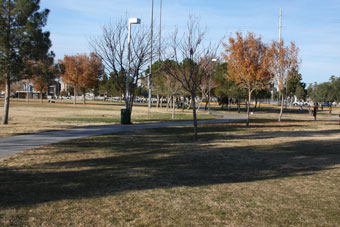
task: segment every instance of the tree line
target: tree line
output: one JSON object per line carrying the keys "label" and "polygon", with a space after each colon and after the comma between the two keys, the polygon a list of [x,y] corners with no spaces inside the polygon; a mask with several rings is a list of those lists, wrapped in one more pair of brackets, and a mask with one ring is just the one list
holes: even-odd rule
{"label": "tree line", "polygon": [[[249,125],[249,117],[251,100],[267,96],[269,89],[276,87],[281,95],[281,107],[278,121],[282,119],[284,100],[286,95],[291,97],[295,95],[299,98],[306,97],[305,86],[298,71],[300,62],[298,55],[299,50],[293,41],[287,46],[283,40],[264,43],[261,37],[251,32],[244,34],[237,32],[225,42],[211,43],[206,40],[206,29],[202,29],[198,19],[190,15],[185,31],[181,32],[176,29],[166,37],[167,43],[163,50],[159,51],[158,61],[152,65],[152,86],[153,94],[166,97],[168,109],[172,105],[174,115],[174,107],[180,105],[184,108],[186,100],[190,100],[187,106],[192,107],[193,113],[194,138],[197,139],[197,108],[203,104],[195,102],[198,95],[207,100],[205,109],[212,95],[218,97],[221,104],[229,103],[231,98],[235,100],[240,104],[240,100],[247,99],[247,125]],[[49,32],[45,32],[41,29],[46,25],[49,10],[39,11],[39,0],[29,1],[7,0],[1,5],[0,66],[0,82],[6,89],[3,123],[8,124],[8,118],[10,87],[12,82],[27,79],[34,81],[36,88],[42,94],[47,88],[47,84],[59,76],[73,88],[75,104],[77,94],[82,93],[84,104],[86,91],[95,89],[101,94],[122,96],[123,100],[128,103],[131,111],[136,94],[143,92],[143,87],[139,84],[146,84],[145,80],[148,70],[147,65],[152,57],[157,57],[155,53],[151,53],[151,46],[158,50],[157,36],[150,36],[150,27],[141,25],[133,28],[131,39],[131,52],[130,67],[128,67],[127,48],[128,30],[126,25],[127,17],[104,26],[100,35],[93,37],[90,43],[93,52],[89,55],[81,54],[66,56],[55,65],[54,60],[54,53],[49,50],[52,44],[49,38]],[[315,99],[321,96],[324,84],[310,86],[308,94]],[[338,100],[327,94],[327,101]],[[221,46],[223,50],[222,55],[218,53]],[[128,88],[130,96],[126,98]],[[128,80],[129,87],[125,86]]]}
{"label": "tree line", "polygon": [[329,112],[331,115],[333,103],[336,102],[336,103],[340,102],[340,77],[333,76],[335,75],[331,76],[328,82],[310,84],[307,89],[307,93],[309,97],[313,102],[318,103],[320,103],[322,106],[326,104],[331,108],[329,108]]}

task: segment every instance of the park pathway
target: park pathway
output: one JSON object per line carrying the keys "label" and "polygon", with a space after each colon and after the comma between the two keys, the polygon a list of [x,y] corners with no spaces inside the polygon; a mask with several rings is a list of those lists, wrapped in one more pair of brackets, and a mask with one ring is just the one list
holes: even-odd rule
{"label": "park pathway", "polygon": [[[192,125],[192,121],[175,121],[173,122],[147,123],[140,124],[124,125],[114,125],[92,126],[71,129],[67,130],[51,131],[44,132],[31,134],[21,135],[4,138],[0,138],[0,159],[10,156],[23,151],[35,148],[41,146],[56,143],[63,141],[80,138],[99,135],[110,134],[122,132],[135,130],[157,128],[177,126],[181,126]],[[198,121],[199,124],[212,124],[234,122],[240,122],[244,121],[244,117],[239,115],[223,114],[216,113],[212,113],[224,116],[220,119],[202,120]]]}

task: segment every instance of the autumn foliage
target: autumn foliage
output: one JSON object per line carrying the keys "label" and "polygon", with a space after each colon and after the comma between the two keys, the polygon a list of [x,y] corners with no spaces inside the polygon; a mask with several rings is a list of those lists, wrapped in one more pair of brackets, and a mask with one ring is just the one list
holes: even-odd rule
{"label": "autumn foliage", "polygon": [[32,80],[34,85],[34,89],[40,92],[40,99],[42,103],[43,93],[47,92],[48,85],[55,77],[56,73],[53,62],[54,60],[54,54],[51,55],[42,60],[36,61],[29,61],[30,68],[30,72],[32,75],[31,81]]}
{"label": "autumn foliage", "polygon": [[90,57],[85,54],[80,55],[80,54],[72,56],[65,56],[63,61],[59,62],[64,65],[65,69],[64,73],[62,76],[64,82],[69,83],[73,86],[74,90],[74,104],[76,104],[76,98],[79,89],[83,95],[83,103],[85,103],[85,94],[87,89],[92,88],[99,83],[99,80],[102,76],[104,72],[104,68],[101,60],[98,56],[91,52]]}
{"label": "autumn foliage", "polygon": [[268,58],[270,62],[269,67],[270,71],[275,75],[274,79],[276,84],[282,95],[280,115],[279,116],[279,121],[281,121],[283,111],[284,97],[284,92],[287,82],[289,73],[297,69],[299,64],[298,57],[298,49],[295,44],[291,41],[290,46],[284,46],[284,42],[282,40],[279,42],[273,41],[268,48]]}
{"label": "autumn foliage", "polygon": [[249,124],[249,108],[252,94],[255,90],[259,90],[267,88],[269,83],[272,79],[272,73],[270,73],[268,69],[269,59],[267,53],[265,44],[262,42],[261,37],[257,37],[252,33],[248,33],[246,37],[243,37],[242,33],[236,33],[236,38],[230,37],[229,40],[229,44],[224,44],[225,49],[225,53],[222,55],[228,64],[228,71],[227,78],[235,82],[239,87],[248,91],[247,122],[247,127]]}

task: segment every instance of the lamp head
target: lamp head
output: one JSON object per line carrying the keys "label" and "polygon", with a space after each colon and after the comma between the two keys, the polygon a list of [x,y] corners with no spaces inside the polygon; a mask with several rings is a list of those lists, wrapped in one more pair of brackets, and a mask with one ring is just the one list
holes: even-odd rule
{"label": "lamp head", "polygon": [[129,18],[129,24],[140,24],[141,23],[141,19],[139,18]]}

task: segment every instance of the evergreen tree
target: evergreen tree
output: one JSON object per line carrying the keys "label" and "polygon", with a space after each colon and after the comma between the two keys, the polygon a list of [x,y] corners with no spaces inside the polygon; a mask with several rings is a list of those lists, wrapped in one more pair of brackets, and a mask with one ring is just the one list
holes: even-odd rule
{"label": "evergreen tree", "polygon": [[39,13],[40,5],[39,7],[40,0],[3,0],[0,6],[0,77],[4,80],[6,93],[5,97],[4,114],[2,121],[3,124],[8,124],[8,120],[10,97],[10,90],[11,82],[20,80],[25,73],[24,73],[27,68],[28,60],[33,60],[37,61],[47,54],[51,44],[49,37],[49,32],[43,32],[42,29],[46,24],[47,18],[49,10],[45,9]]}

